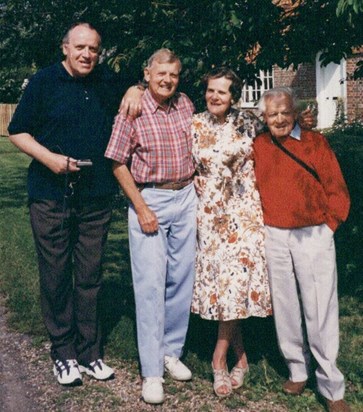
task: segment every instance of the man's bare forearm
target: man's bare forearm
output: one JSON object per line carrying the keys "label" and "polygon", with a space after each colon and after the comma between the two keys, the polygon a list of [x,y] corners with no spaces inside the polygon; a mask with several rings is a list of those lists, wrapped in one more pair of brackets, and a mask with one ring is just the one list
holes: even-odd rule
{"label": "man's bare forearm", "polygon": [[69,172],[75,172],[80,170],[76,164],[76,159],[55,153],[54,153],[38,142],[34,138],[34,137],[27,133],[20,133],[18,134],[10,135],[9,140],[24,153],[41,163],[51,170],[53,172],[57,174],[63,174]]}

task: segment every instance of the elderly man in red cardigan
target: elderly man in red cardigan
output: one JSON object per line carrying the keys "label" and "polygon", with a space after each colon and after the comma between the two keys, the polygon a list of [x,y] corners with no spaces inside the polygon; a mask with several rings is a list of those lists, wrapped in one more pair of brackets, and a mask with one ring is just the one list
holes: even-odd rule
{"label": "elderly man in red cardigan", "polygon": [[269,90],[262,97],[259,104],[269,131],[259,136],[255,141],[255,167],[257,183],[261,196],[266,232],[266,252],[275,321],[279,346],[289,369],[289,379],[283,385],[284,393],[299,395],[303,392],[309,373],[310,353],[318,363],[315,373],[319,392],[325,398],[329,411],[350,411],[349,407],[343,399],[345,390],[344,377],[336,365],[339,341],[336,256],[333,236],[336,229],[348,216],[350,201],[348,191],[337,160],[325,137],[319,133],[300,129],[297,122],[296,103],[293,91],[289,88],[282,87]]}

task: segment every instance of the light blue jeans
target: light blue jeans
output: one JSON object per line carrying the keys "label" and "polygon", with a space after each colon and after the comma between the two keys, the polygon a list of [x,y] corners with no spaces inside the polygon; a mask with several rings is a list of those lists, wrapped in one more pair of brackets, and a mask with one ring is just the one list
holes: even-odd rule
{"label": "light blue jeans", "polygon": [[153,235],[142,233],[134,208],[129,206],[129,239],[133,284],[135,296],[138,345],[142,377],[162,377],[164,372],[164,355],[173,356],[179,358],[182,354],[188,327],[195,274],[196,230],[196,210],[197,200],[194,185],[191,184],[178,191],[149,188],[142,189],[142,195],[150,209],[156,213],[159,223],[159,231]]}

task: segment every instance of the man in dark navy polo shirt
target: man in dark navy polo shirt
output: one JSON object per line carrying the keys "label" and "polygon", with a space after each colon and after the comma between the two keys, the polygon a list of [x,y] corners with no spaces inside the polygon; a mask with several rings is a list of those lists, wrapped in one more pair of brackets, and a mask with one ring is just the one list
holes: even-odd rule
{"label": "man in dark navy polo shirt", "polygon": [[101,260],[110,223],[112,199],[117,190],[110,161],[104,157],[122,90],[112,73],[97,66],[102,38],[89,23],[78,23],[70,28],[63,40],[62,46],[64,61],[39,71],[30,81],[26,88],[9,127],[10,139],[18,148],[33,158],[28,171],[28,189],[31,223],[39,261],[41,300],[42,311],[51,342],[51,356],[54,363],[54,373],[61,385],[78,385],[82,383],[82,371],[99,380],[111,379],[114,375],[113,370],[102,362],[101,337],[97,311],[97,304],[101,281]]}

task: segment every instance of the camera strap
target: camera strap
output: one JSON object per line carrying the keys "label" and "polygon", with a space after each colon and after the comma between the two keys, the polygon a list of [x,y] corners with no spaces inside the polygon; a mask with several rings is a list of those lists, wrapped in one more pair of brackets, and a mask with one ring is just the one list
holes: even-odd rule
{"label": "camera strap", "polygon": [[272,142],[287,155],[291,158],[301,166],[308,172],[320,183],[320,179],[318,173],[312,168],[294,154],[287,149],[280,143],[276,137],[271,134],[270,133]]}
{"label": "camera strap", "polygon": [[67,157],[67,167],[64,182],[65,180],[65,184],[63,198],[62,213],[61,230],[62,232],[64,225],[64,218],[66,210],[67,197],[67,193],[69,182],[69,169],[70,159],[71,158]]}

